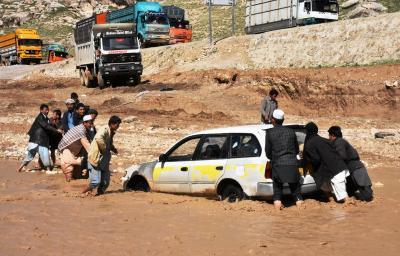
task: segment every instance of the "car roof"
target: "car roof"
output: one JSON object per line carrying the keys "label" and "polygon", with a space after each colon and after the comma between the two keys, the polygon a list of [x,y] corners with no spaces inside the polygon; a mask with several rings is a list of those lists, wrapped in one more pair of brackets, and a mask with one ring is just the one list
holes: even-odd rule
{"label": "car roof", "polygon": [[[208,134],[217,134],[238,133],[257,133],[263,130],[266,130],[271,128],[274,126],[271,124],[256,124],[254,125],[248,125],[238,126],[224,127],[206,130],[191,134],[191,136],[195,135]],[[288,126],[293,128],[296,129],[304,129],[304,125],[292,124],[286,124],[283,126]]]}

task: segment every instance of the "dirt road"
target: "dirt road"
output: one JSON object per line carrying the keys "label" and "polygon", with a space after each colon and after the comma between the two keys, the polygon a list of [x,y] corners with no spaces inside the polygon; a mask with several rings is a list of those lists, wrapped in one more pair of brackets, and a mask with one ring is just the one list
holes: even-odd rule
{"label": "dirt road", "polygon": [[45,65],[15,65],[11,66],[0,66],[0,80],[17,80],[22,78],[36,70],[43,69]]}
{"label": "dirt road", "polygon": [[154,193],[124,192],[120,191],[119,174],[113,175],[111,187],[107,195],[91,198],[80,198],[75,196],[83,185],[85,181],[74,181],[67,185],[61,175],[48,175],[37,173],[15,173],[16,163],[2,161],[0,165],[0,227],[4,235],[0,241],[0,255],[185,255],[276,255],[280,253],[287,255],[398,255],[399,246],[398,239],[400,228],[400,193],[398,189],[400,182],[400,173],[398,169],[383,168],[370,170],[373,181],[379,180],[384,186],[375,188],[376,200],[368,204],[361,203],[347,207],[331,203],[321,203],[312,199],[306,199],[306,209],[299,213],[294,206],[276,214],[271,203],[260,201],[243,201],[236,204],[230,204],[212,199]]}

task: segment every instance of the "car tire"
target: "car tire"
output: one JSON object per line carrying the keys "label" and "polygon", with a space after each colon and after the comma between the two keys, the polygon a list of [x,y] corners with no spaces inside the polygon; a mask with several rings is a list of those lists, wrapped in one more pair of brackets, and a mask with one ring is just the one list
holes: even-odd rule
{"label": "car tire", "polygon": [[228,200],[226,202],[233,203],[243,200],[245,196],[243,191],[241,187],[237,185],[233,184],[227,184],[222,190],[220,197],[222,201]]}
{"label": "car tire", "polygon": [[131,190],[138,191],[146,192],[150,192],[150,188],[147,182],[142,178],[132,178],[129,183],[128,186]]}

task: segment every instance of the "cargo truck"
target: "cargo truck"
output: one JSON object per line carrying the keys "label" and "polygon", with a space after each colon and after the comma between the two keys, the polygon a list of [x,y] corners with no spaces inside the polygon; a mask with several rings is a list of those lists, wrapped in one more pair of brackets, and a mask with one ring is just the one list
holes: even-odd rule
{"label": "cargo truck", "polygon": [[2,65],[23,64],[27,64],[34,63],[39,64],[42,58],[41,54],[41,50],[42,42],[38,33],[36,29],[16,29],[15,32],[0,36],[0,62]]}
{"label": "cargo truck", "polygon": [[168,18],[166,14],[162,12],[161,4],[157,2],[137,2],[135,5],[129,6],[125,8],[109,12],[107,15],[107,23],[136,23],[136,28],[137,34],[142,46],[143,47],[151,45],[165,45],[169,44],[170,38],[169,33],[170,27]]}
{"label": "cargo truck", "polygon": [[303,25],[315,24],[333,21],[337,21],[339,17],[339,8],[337,0],[248,0],[246,4],[246,17],[245,32],[248,34],[260,33]]}
{"label": "cargo truck", "polygon": [[52,44],[44,44],[42,47],[42,63],[51,63],[64,60],[65,59],[68,57],[68,53],[65,47],[60,44],[54,43],[50,43]]}
{"label": "cargo truck", "polygon": [[75,55],[76,67],[79,71],[82,86],[92,87],[97,84],[101,89],[108,85],[114,85],[118,83],[128,83],[128,85],[136,85],[140,83],[143,67],[141,63],[141,56],[140,47],[135,29],[135,24],[131,23],[104,24],[106,14],[102,13],[77,22],[74,32],[75,48]]}
{"label": "cargo truck", "polygon": [[170,26],[170,44],[183,43],[191,42],[192,40],[192,28],[190,24],[189,25],[189,21],[185,20],[185,10],[179,7],[175,6],[163,6],[163,12],[167,14],[169,20]]}

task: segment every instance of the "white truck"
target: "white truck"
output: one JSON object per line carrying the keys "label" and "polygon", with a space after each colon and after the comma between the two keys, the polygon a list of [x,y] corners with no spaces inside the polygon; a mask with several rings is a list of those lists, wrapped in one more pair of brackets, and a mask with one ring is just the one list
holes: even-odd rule
{"label": "white truck", "polygon": [[321,23],[333,21],[337,21],[339,17],[339,8],[337,0],[248,0],[246,4],[246,19],[245,32],[248,34],[253,34],[293,27],[297,26]]}
{"label": "white truck", "polygon": [[141,63],[142,58],[141,55],[140,46],[135,29],[135,25],[131,23],[119,23],[99,24],[96,20],[95,15],[93,17],[80,21],[76,24],[75,33],[75,52],[76,68],[79,70],[82,86],[92,87],[98,85],[101,89],[108,85],[114,85],[117,83],[124,83],[130,85],[136,85],[140,83],[143,67]]}

